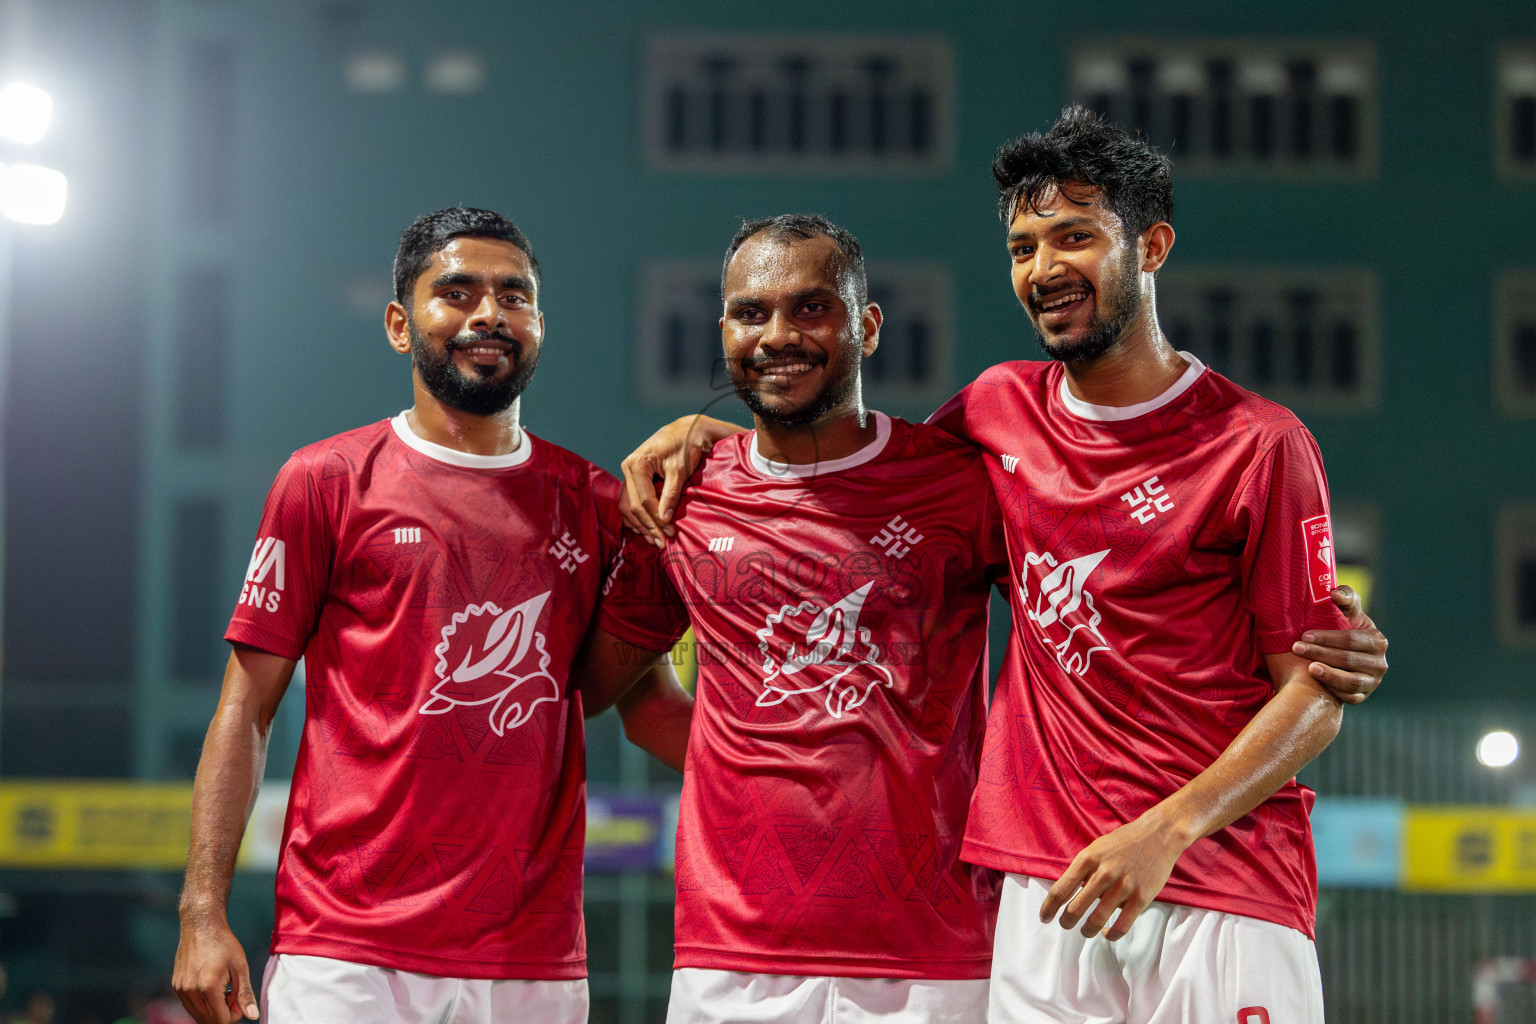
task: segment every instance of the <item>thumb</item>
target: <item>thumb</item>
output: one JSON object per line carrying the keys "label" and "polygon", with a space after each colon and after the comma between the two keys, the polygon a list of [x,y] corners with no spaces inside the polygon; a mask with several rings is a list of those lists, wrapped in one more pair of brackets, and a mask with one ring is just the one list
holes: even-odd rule
{"label": "thumb", "polygon": [[253,1021],[259,1019],[259,1012],[257,1000],[253,992],[248,975],[243,970],[239,976],[238,986],[237,984],[238,1001],[245,1017]]}

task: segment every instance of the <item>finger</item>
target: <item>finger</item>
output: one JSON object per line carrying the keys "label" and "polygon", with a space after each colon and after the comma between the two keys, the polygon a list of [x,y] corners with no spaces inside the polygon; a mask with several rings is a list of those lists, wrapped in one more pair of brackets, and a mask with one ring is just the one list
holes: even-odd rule
{"label": "finger", "polygon": [[200,1024],[207,1024],[210,1018],[201,992],[195,989],[186,991],[177,990],[177,997],[189,1014]]}
{"label": "finger", "polygon": [[1113,924],[1105,934],[1106,939],[1113,941],[1124,937],[1131,929],[1135,922],[1139,917],[1153,901],[1150,897],[1139,897],[1125,903]]}
{"label": "finger", "polygon": [[1102,895],[1092,913],[1088,915],[1079,932],[1086,938],[1093,938],[1102,931],[1113,913],[1127,902],[1120,885],[1111,888]]}
{"label": "finger", "polygon": [[236,995],[239,1007],[245,1017],[253,1021],[259,1019],[259,1008],[250,981],[248,965],[242,963],[237,970]]}
{"label": "finger", "polygon": [[1362,673],[1348,673],[1312,662],[1308,667],[1309,674],[1336,697],[1345,703],[1356,704],[1365,700],[1380,684],[1380,678]]}
{"label": "finger", "polygon": [[1385,652],[1388,645],[1385,637],[1374,629],[1352,629],[1348,630],[1310,630],[1303,633],[1299,642],[1321,647],[1360,652],[1370,654],[1381,654]]}
{"label": "finger", "polygon": [[675,530],[670,523],[672,519],[683,483],[683,478],[678,472],[676,467],[669,464],[658,503],[658,516],[661,528],[669,538],[675,536]]}
{"label": "finger", "polygon": [[643,471],[632,472],[626,467],[625,471],[626,481],[625,493],[629,500],[629,513],[636,523],[631,527],[658,547],[664,543],[663,536],[654,516],[654,484],[649,474],[645,474],[645,479],[643,483],[637,479]]}
{"label": "finger", "polygon": [[1347,650],[1319,645],[1315,645],[1298,642],[1292,646],[1293,653],[1308,660],[1320,663],[1347,671],[1381,675],[1385,670],[1385,659],[1378,654]]}
{"label": "finger", "polygon": [[1362,609],[1360,596],[1350,587],[1346,585],[1340,585],[1331,591],[1331,597],[1346,617],[1352,617],[1361,613]]}
{"label": "finger", "polygon": [[1057,912],[1079,890],[1083,877],[1089,872],[1089,866],[1074,858],[1067,871],[1050,887],[1040,909],[1040,919],[1042,923],[1049,923],[1055,916]]}
{"label": "finger", "polygon": [[[1094,930],[1095,934],[1108,916],[1109,908],[1105,906],[1109,894],[1117,884],[1118,879],[1106,874],[1098,874],[1090,878],[1062,911],[1060,923],[1064,929],[1071,929],[1093,909],[1093,916],[1099,917],[1099,925]],[[1098,910],[1094,910],[1095,901],[1099,902]]]}

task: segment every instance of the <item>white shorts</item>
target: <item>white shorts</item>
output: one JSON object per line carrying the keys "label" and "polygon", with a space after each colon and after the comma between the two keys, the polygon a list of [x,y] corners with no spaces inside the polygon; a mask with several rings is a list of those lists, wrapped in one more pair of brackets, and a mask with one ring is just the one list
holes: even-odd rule
{"label": "white shorts", "polygon": [[1314,943],[1301,931],[1251,917],[1154,901],[1138,918],[1126,936],[1111,943],[1101,935],[1086,940],[1077,929],[1062,929],[1058,920],[1042,925],[1038,915],[1050,883],[1011,873],[1005,877],[996,931],[988,1022],[998,1024],[1323,1024],[1322,986]]}
{"label": "white shorts", "polygon": [[989,983],[986,979],[960,980],[892,979],[776,975],[689,968],[674,970],[666,1024],[860,1024],[877,1021],[886,1024],[979,1024],[985,1017]]}
{"label": "white shorts", "polygon": [[587,980],[531,980],[453,979],[314,956],[277,954],[269,958],[262,985],[262,1021],[266,1024],[511,1024],[586,1024],[588,1016]]}

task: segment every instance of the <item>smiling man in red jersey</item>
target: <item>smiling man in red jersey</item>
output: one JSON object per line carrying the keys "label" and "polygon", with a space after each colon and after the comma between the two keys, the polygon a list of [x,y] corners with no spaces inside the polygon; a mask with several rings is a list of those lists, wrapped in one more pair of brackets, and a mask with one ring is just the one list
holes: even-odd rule
{"label": "smiling man in red jersey", "polygon": [[628,736],[681,770],[686,765],[677,842],[676,966],[668,1014],[669,1023],[976,1022],[985,1012],[998,875],[959,861],[968,797],[975,784],[986,703],[986,628],[990,584],[1006,570],[996,513],[979,452],[941,431],[864,408],[860,361],[876,352],[882,313],[868,298],[862,254],[852,235],[819,217],[785,216],[744,224],[728,249],[722,279],[724,355],[738,394],[752,411],[755,429],[717,445],[685,495],[665,554],[633,535],[605,595],[597,627],[577,671],[590,709],[600,707],[618,692],[604,681],[648,663],[692,624],[700,655],[696,704],[676,689],[640,686],[620,703]]}
{"label": "smiling man in red jersey", "polygon": [[566,673],[597,606],[599,587],[620,547],[616,479],[584,460],[528,433],[520,423],[520,397],[533,376],[544,337],[538,264],[523,232],[491,211],[452,208],[419,217],[402,236],[385,324],[391,347],[412,360],[414,404],[399,415],[295,452],[272,485],[243,591],[226,635],[234,648],[198,770],[174,984],[186,1008],[203,1024],[258,1017],[246,959],[225,919],[225,904],[244,825],[261,777],[269,725],[300,657],[306,664],[306,718],[277,872],[276,920],[264,989],[264,1018],[274,1024],[532,1021],[583,1024],[588,1006],[582,900],[585,780],[582,710]]}
{"label": "smiling man in red jersey", "polygon": [[972,801],[964,857],[1007,872],[997,930],[989,1020],[1000,1022],[1323,1022],[1320,978],[1313,943],[1317,883],[1307,814],[1314,797],[1293,776],[1331,742],[1341,723],[1341,703],[1292,644],[1305,631],[1348,627],[1331,598],[1335,585],[1327,485],[1315,440],[1290,412],[1231,383],[1167,344],[1155,317],[1155,280],[1174,243],[1169,163],[1148,145],[1079,108],[1069,108],[1049,132],[1024,136],[1002,149],[994,165],[1016,292],[1050,361],[1005,363],[987,370],[933,419],[982,447],[1008,532],[1014,628],[990,718],[981,778]]}

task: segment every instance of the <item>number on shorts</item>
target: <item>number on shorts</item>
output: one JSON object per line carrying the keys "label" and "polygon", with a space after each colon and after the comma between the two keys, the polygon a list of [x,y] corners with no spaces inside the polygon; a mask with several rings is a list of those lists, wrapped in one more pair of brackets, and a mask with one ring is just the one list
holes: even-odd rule
{"label": "number on shorts", "polygon": [[1270,1024],[1270,1018],[1266,1008],[1255,1006],[1240,1009],[1237,1013],[1237,1024]]}

